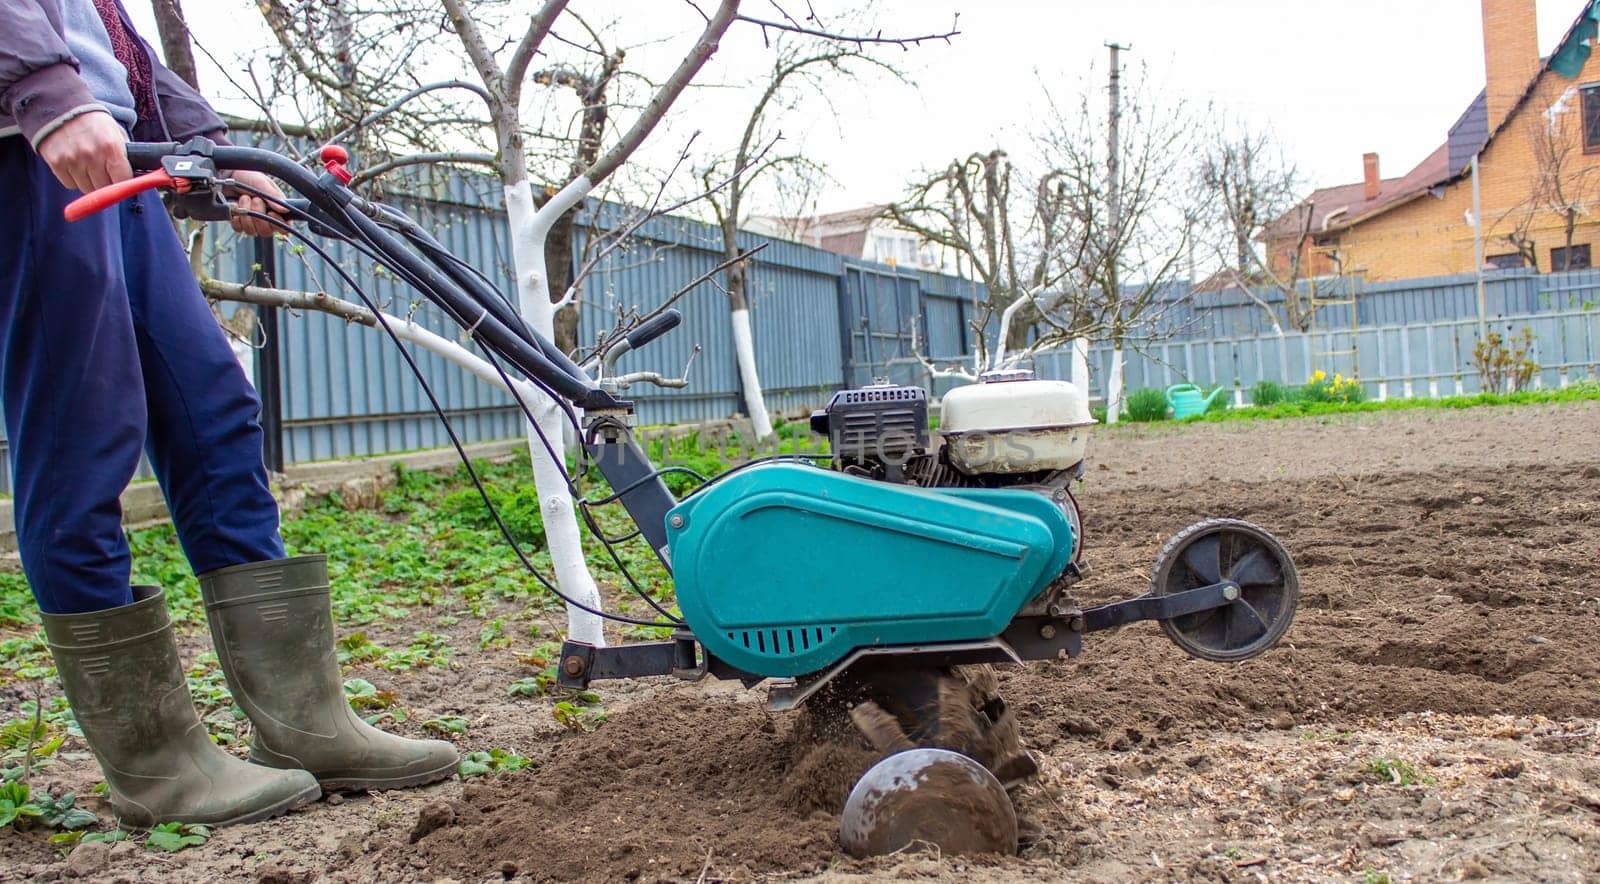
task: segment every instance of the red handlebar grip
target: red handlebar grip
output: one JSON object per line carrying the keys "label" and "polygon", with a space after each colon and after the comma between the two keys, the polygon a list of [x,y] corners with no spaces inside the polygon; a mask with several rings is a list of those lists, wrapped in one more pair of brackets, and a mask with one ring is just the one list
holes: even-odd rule
{"label": "red handlebar grip", "polygon": [[114,204],[144,191],[162,187],[176,187],[176,180],[164,170],[159,169],[96,190],[70,202],[64,209],[66,221],[73,222],[109,207]]}

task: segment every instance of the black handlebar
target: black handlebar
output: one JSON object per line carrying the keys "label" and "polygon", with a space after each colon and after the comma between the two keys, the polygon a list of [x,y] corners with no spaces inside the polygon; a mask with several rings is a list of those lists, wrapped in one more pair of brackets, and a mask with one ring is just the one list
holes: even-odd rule
{"label": "black handlebar", "polygon": [[671,308],[648,320],[626,333],[624,339],[628,342],[630,349],[638,349],[678,326],[682,320],[682,313],[675,308]]}
{"label": "black handlebar", "polygon": [[602,390],[550,342],[520,322],[508,322],[503,303],[485,296],[455,266],[442,273],[437,256],[421,257],[374,219],[384,213],[349,190],[334,172],[344,173],[342,167],[318,175],[277,152],[255,148],[218,145],[200,137],[187,143],[131,143],[126,146],[130,165],[137,170],[160,169],[166,156],[208,155],[217,169],[258,171],[277,178],[304,196],[307,202],[289,201],[290,208],[306,212],[326,231],[367,242],[385,261],[464,327],[470,328],[488,346],[529,377],[537,379],[565,399],[584,409],[615,409],[627,407]]}

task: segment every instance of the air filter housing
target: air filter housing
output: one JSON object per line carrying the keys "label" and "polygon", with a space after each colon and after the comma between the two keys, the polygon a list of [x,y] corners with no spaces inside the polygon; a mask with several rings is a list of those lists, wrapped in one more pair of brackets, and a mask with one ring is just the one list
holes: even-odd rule
{"label": "air filter housing", "polygon": [[927,450],[929,439],[927,393],[920,387],[888,385],[876,385],[836,392],[824,410],[814,413],[810,421],[815,432],[828,434],[834,455],[845,463],[903,462],[910,456]]}

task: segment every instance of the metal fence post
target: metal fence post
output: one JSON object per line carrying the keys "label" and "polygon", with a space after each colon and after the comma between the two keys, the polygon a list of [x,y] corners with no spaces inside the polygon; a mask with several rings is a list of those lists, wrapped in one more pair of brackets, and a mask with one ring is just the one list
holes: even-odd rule
{"label": "metal fence post", "polygon": [[[261,422],[263,433],[263,461],[268,470],[277,473],[284,472],[283,420],[281,374],[281,349],[278,311],[274,308],[258,308],[262,343],[256,360],[257,370],[256,386],[262,405]],[[273,237],[254,237],[255,284],[268,286],[276,285],[276,245]]]}

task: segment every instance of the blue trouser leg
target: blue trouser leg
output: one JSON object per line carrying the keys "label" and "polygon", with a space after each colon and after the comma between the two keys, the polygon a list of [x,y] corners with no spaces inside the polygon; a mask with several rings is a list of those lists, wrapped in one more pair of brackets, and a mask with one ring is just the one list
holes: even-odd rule
{"label": "blue trouser leg", "polygon": [[67,228],[60,209],[70,196],[17,136],[0,139],[0,206],[5,206],[0,242],[0,378],[14,478],[14,518],[24,570],[41,609],[49,613],[75,613],[130,603],[130,554],[121,527],[120,494],[136,470],[146,427],[143,385],[120,261],[106,259],[121,253],[118,212],[106,212]]}
{"label": "blue trouser leg", "polygon": [[17,535],[25,572],[42,611],[69,614],[128,604],[130,559],[121,524],[120,494],[136,469],[141,447],[147,446],[191,565],[198,571],[282,556],[276,508],[267,488],[253,393],[196,287],[169,221],[153,195],[69,225],[60,212],[72,197],[19,138],[0,138],[0,380],[13,466]]}
{"label": "blue trouser leg", "polygon": [[189,263],[157,194],[147,192],[131,204],[135,212],[122,225],[123,259],[147,403],[149,427],[146,450],[166,498],[182,546],[194,572],[200,574],[233,565],[285,557],[278,531],[279,513],[263,462],[259,400],[189,269]]}

